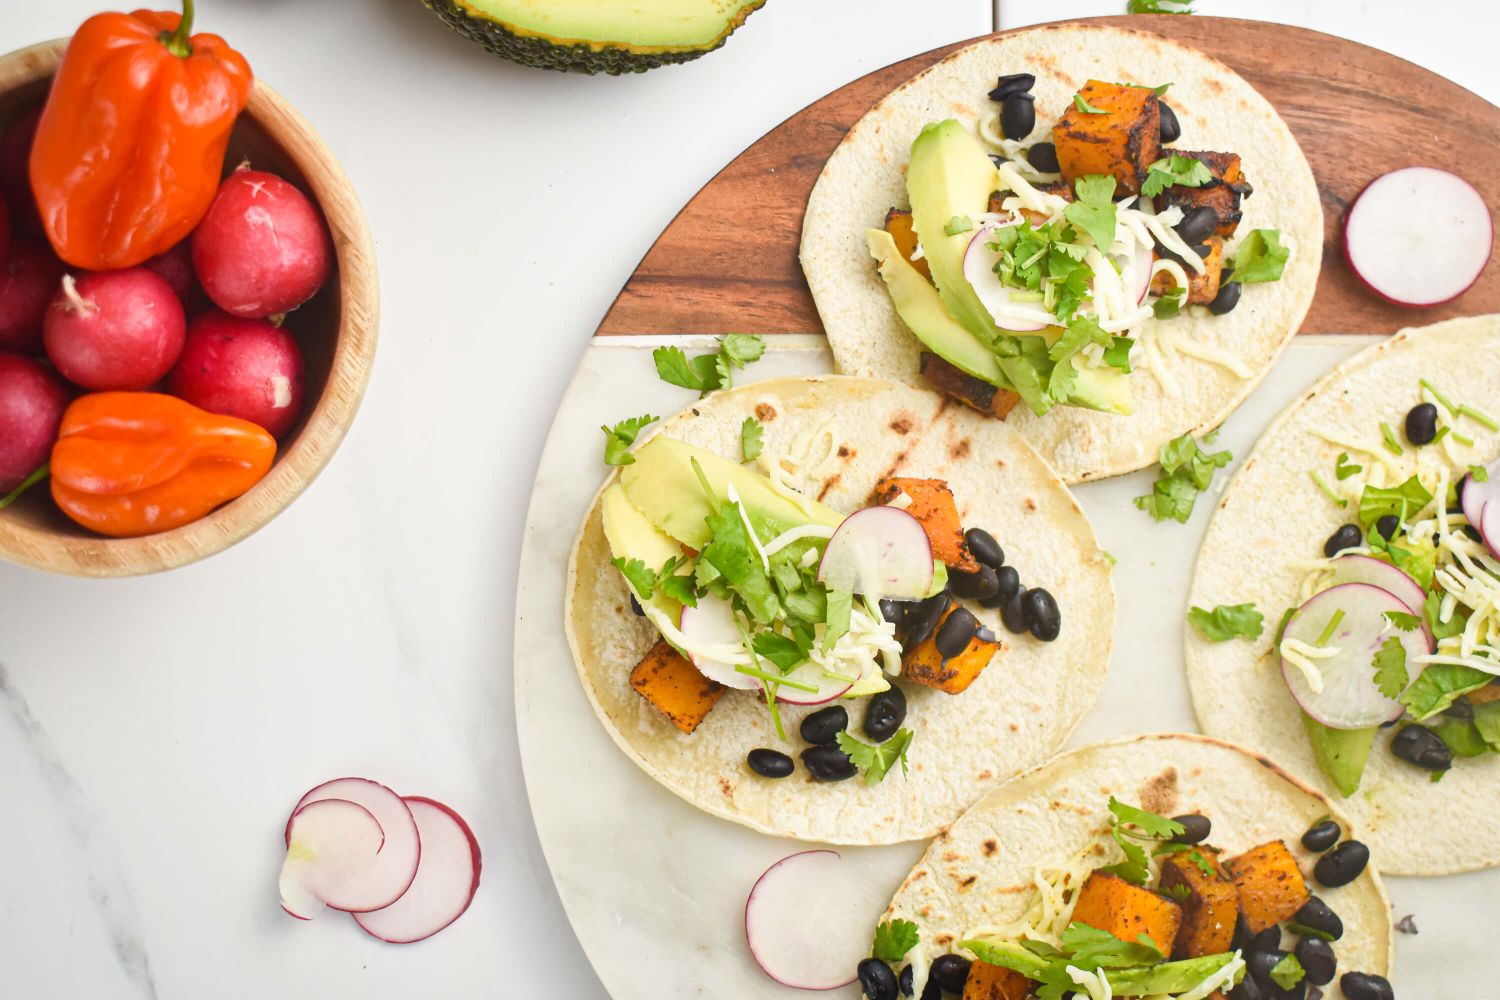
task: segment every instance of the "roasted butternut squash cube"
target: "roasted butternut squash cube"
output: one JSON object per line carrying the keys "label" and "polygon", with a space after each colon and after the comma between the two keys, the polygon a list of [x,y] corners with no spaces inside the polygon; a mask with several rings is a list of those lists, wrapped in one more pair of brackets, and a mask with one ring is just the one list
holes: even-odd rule
{"label": "roasted butternut squash cube", "polygon": [[[1182,267],[1189,280],[1189,288],[1183,304],[1207,305],[1216,298],[1220,289],[1224,259],[1224,240],[1218,236],[1210,236],[1203,242],[1209,249],[1208,255],[1202,258],[1206,270],[1200,275],[1188,266]],[[1172,291],[1177,286],[1174,278],[1169,272],[1160,272],[1152,278],[1151,293],[1159,297]]]}
{"label": "roasted butternut squash cube", "polygon": [[684,734],[692,734],[725,691],[723,686],[705,677],[692,664],[665,641],[661,640],[654,645],[631,672],[630,685],[661,712]]}
{"label": "roasted butternut squash cube", "polygon": [[1237,888],[1240,912],[1250,933],[1255,934],[1290,919],[1307,900],[1309,893],[1295,857],[1282,840],[1275,840],[1250,849],[1225,863]]}
{"label": "roasted butternut squash cube", "polygon": [[1160,158],[1160,106],[1156,93],[1148,88],[1089,80],[1078,94],[1085,103],[1103,113],[1084,112],[1075,102],[1070,103],[1054,128],[1053,138],[1062,177],[1070,186],[1080,177],[1090,175],[1113,175],[1117,182],[1116,196],[1138,193],[1151,164]]}
{"label": "roasted butternut squash cube", "polygon": [[[1035,185],[1039,191],[1057,196],[1068,202],[1074,201],[1074,193],[1071,185],[1061,182],[1055,182]],[[1010,194],[996,191],[991,194],[988,206],[989,213],[996,214],[1004,212],[1003,203]],[[1029,220],[1033,226],[1041,226],[1047,222],[1047,216],[1039,212],[1022,209],[1021,214]]]}
{"label": "roasted butternut squash cube", "polygon": [[1015,970],[977,960],[971,963],[961,1000],[1025,1000],[1030,991],[1030,980]]}
{"label": "roasted butternut squash cube", "polygon": [[1100,870],[1091,873],[1080,888],[1072,917],[1076,921],[1109,933],[1126,942],[1138,942],[1140,934],[1146,934],[1164,954],[1172,948],[1182,919],[1182,909],[1175,899]]}
{"label": "roasted butternut squash cube", "polygon": [[1020,401],[1020,396],[1012,390],[999,388],[970,375],[938,356],[929,352],[921,352],[919,369],[931,387],[984,414],[1003,420]]}
{"label": "roasted butternut squash cube", "polygon": [[1159,884],[1162,891],[1179,901],[1183,915],[1172,950],[1172,959],[1183,959],[1221,953],[1229,950],[1238,916],[1238,893],[1234,883],[1221,864],[1218,852],[1211,847],[1199,846],[1189,851],[1172,854],[1163,860]]}
{"label": "roasted butternut squash cube", "polygon": [[1155,200],[1159,210],[1174,206],[1180,207],[1185,215],[1196,207],[1207,206],[1215,212],[1217,235],[1227,238],[1233,236],[1243,216],[1240,203],[1254,191],[1244,176],[1239,154],[1210,151],[1185,151],[1169,150],[1164,153],[1196,159],[1207,167],[1214,179],[1198,188],[1176,185],[1168,187]]}
{"label": "roasted butternut squash cube", "polygon": [[890,477],[876,484],[872,501],[877,504],[888,504],[904,494],[910,502],[904,504],[904,509],[921,523],[931,544],[934,557],[951,568],[976,573],[980,566],[969,550],[951,489],[944,480]]}
{"label": "roasted butternut squash cube", "polygon": [[995,638],[984,639],[978,631],[966,647],[956,656],[944,659],[936,644],[936,636],[948,618],[962,607],[955,601],[942,616],[929,636],[909,650],[904,650],[902,673],[909,680],[952,694],[962,693],[979,675],[990,662],[1001,646]]}
{"label": "roasted butternut squash cube", "polygon": [[925,279],[932,280],[929,265],[925,258],[912,259],[919,245],[918,237],[915,232],[910,211],[893,208],[887,212],[884,228],[891,236],[898,250]]}

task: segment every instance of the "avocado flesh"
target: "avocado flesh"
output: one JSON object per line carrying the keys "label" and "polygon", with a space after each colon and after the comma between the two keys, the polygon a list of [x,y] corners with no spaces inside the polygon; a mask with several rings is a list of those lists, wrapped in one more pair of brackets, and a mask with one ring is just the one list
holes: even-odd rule
{"label": "avocado flesh", "polygon": [[597,0],[423,0],[424,4],[453,29],[499,55],[525,65],[575,72],[619,75],[692,60],[719,47],[765,0],[633,0],[629,3],[602,3]]}
{"label": "avocado flesh", "polygon": [[763,540],[802,525],[817,524],[836,529],[844,516],[809,497],[797,502],[775,491],[767,478],[735,462],[664,435],[656,435],[634,453],[636,461],[622,469],[621,486],[630,503],[661,532],[692,549],[701,550],[712,538],[705,519],[717,512],[717,506],[711,505],[692,463],[696,462],[720,504],[727,502],[730,485],[754,521]]}
{"label": "avocado flesh", "polygon": [[[654,572],[659,572],[669,559],[678,558],[682,562],[677,571],[692,567],[692,562],[673,539],[663,533],[629,501],[622,487],[617,483],[607,489],[601,499],[601,515],[605,534],[613,557],[627,561],[638,560]],[[673,622],[678,622],[681,608],[679,602],[658,590],[649,598],[644,598],[631,586],[632,591],[641,605],[659,610]]]}
{"label": "avocado flesh", "polygon": [[1378,731],[1377,727],[1348,730],[1338,730],[1325,726],[1303,713],[1303,721],[1319,767],[1328,776],[1343,797],[1348,797],[1358,789],[1362,775]]}

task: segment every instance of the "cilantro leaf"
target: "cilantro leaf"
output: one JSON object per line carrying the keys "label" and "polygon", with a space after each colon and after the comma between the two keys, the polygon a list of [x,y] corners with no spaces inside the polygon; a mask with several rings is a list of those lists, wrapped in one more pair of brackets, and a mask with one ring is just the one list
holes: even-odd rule
{"label": "cilantro leaf", "polygon": [[1383,516],[1394,514],[1403,523],[1418,514],[1434,498],[1414,474],[1401,485],[1388,488],[1365,486],[1359,502],[1359,522],[1367,530]]}
{"label": "cilantro leaf", "polygon": [[758,360],[763,356],[765,348],[764,340],[760,336],[734,333],[718,338],[720,349],[719,353],[736,368],[742,369],[748,364]]}
{"label": "cilantro leaf", "polygon": [[622,557],[612,558],[612,563],[622,574],[641,600],[649,600],[653,595],[656,584],[656,574],[644,565],[643,560],[635,559],[626,560]]}
{"label": "cilantro leaf", "polygon": [[1107,254],[1114,241],[1117,222],[1117,213],[1113,198],[1116,187],[1116,178],[1112,175],[1085,175],[1075,181],[1076,200],[1068,204],[1064,211],[1064,218],[1088,234],[1100,252]]}
{"label": "cilantro leaf", "polygon": [[910,729],[900,728],[889,740],[877,745],[867,744],[851,736],[845,731],[840,731],[836,737],[838,745],[857,767],[864,771],[867,785],[882,781],[897,761],[901,763],[903,774],[908,774],[908,751],[914,735]]}
{"label": "cilantro leaf", "polygon": [[1471,480],[1478,483],[1487,483],[1489,480],[1489,475],[1486,467],[1477,465],[1470,465],[1468,468],[1468,473]]}
{"label": "cilantro leaf", "polygon": [[877,925],[872,950],[872,957],[891,963],[900,962],[910,950],[920,942],[920,934],[916,924],[910,920],[899,919],[889,922],[883,922]]}
{"label": "cilantro leaf", "polygon": [[1494,678],[1490,675],[1471,667],[1451,664],[1429,664],[1398,699],[1407,706],[1414,721],[1422,721],[1447,709],[1462,695],[1488,685]]}
{"label": "cilantro leaf", "polygon": [[697,607],[697,592],[692,575],[669,575],[659,579],[660,590],[669,597],[688,607]]}
{"label": "cilantro leaf", "polygon": [[1194,13],[1191,6],[1192,0],[1128,0],[1127,12],[1131,14],[1169,14],[1186,15]]}
{"label": "cilantro leaf", "polygon": [[1144,197],[1154,197],[1170,186],[1200,187],[1213,181],[1213,174],[1205,164],[1193,157],[1172,154],[1152,163],[1148,168],[1148,173],[1140,191]]}
{"label": "cilantro leaf", "polygon": [[761,632],[753,637],[752,646],[756,654],[772,662],[784,672],[788,672],[806,659],[806,653],[795,640],[790,637],[770,632]]}
{"label": "cilantro leaf", "polygon": [[1383,616],[1399,630],[1405,632],[1413,631],[1422,624],[1422,619],[1418,616],[1409,613],[1396,611],[1386,611]]}
{"label": "cilantro leaf", "polygon": [[1154,839],[1169,839],[1185,832],[1185,827],[1179,822],[1124,803],[1112,796],[1109,800],[1109,809],[1113,816],[1116,825],[1126,825],[1136,827],[1144,836]]}
{"label": "cilantro leaf", "polygon": [[1114,834],[1115,840],[1125,855],[1125,861],[1113,865],[1104,867],[1100,870],[1137,885],[1145,885],[1150,879],[1149,863],[1145,849],[1135,842],[1122,837],[1117,828]]}
{"label": "cilantro leaf", "polygon": [[1336,480],[1343,481],[1362,471],[1363,467],[1350,461],[1350,455],[1346,452],[1341,452],[1335,463]]}
{"label": "cilantro leaf", "polygon": [[1258,229],[1251,232],[1239,248],[1232,263],[1233,271],[1228,282],[1251,283],[1272,282],[1281,279],[1291,249],[1281,244],[1279,229]]}
{"label": "cilantro leaf", "polygon": [[974,228],[974,224],[972,218],[966,215],[964,216],[953,216],[948,223],[944,224],[944,233],[948,236],[955,236],[961,233],[968,232]]}
{"label": "cilantro leaf", "polygon": [[826,614],[826,627],[823,646],[825,652],[832,650],[839,639],[849,631],[852,608],[852,593],[848,591],[830,589],[827,593]]}
{"label": "cilantro leaf", "polygon": [[1209,611],[1194,605],[1187,614],[1188,621],[1206,638],[1215,642],[1222,642],[1237,637],[1257,639],[1263,631],[1263,616],[1252,603],[1232,605],[1220,605]]}
{"label": "cilantro leaf", "polygon": [[753,621],[769,626],[776,618],[782,607],[768,575],[753,547],[738,504],[726,501],[717,512],[704,518],[712,536],[711,540],[701,551],[698,566],[698,584],[706,587],[711,581],[704,567],[711,567],[723,581],[722,587],[727,584]]}
{"label": "cilantro leaf", "polygon": [[1397,698],[1409,683],[1405,649],[1399,637],[1389,636],[1374,656],[1372,665],[1375,671],[1375,684],[1385,697],[1393,699]]}
{"label": "cilantro leaf", "polygon": [[1138,936],[1138,943],[1125,941],[1108,932],[1074,920],[1061,935],[1062,950],[1072,959],[1073,964],[1085,969],[1118,968],[1156,964],[1165,958],[1159,947],[1144,933]]}
{"label": "cilantro leaf", "polygon": [[659,378],[668,383],[699,392],[701,397],[719,388],[729,388],[732,384],[731,371],[735,368],[743,368],[763,355],[765,347],[763,339],[757,335],[729,334],[717,339],[718,349],[715,353],[700,355],[690,358],[678,347],[659,347],[653,351],[653,358]]}
{"label": "cilantro leaf", "polygon": [[644,427],[658,420],[658,417],[647,414],[621,421],[612,428],[606,425],[601,425],[601,429],[606,437],[604,457],[605,463],[612,466],[621,466],[635,463],[635,457],[627,451]]}
{"label": "cilantro leaf", "polygon": [[1081,112],[1089,114],[1111,114],[1108,110],[1098,108],[1092,105],[1080,93],[1074,95],[1073,100],[1076,108]]}
{"label": "cilantro leaf", "polygon": [[1152,305],[1154,317],[1158,319],[1166,319],[1180,315],[1182,305],[1186,295],[1186,290],[1175,286],[1172,290],[1156,298]]}
{"label": "cilantro leaf", "polygon": [[1132,371],[1130,353],[1133,342],[1129,337],[1112,337],[1111,345],[1104,351],[1103,356],[1105,363],[1114,368],[1128,374]]}
{"label": "cilantro leaf", "polygon": [[758,457],[762,450],[763,426],[753,417],[747,417],[741,427],[741,446],[743,460],[747,462],[752,461]]}
{"label": "cilantro leaf", "polygon": [[1305,972],[1299,960],[1292,954],[1288,954],[1269,970],[1269,976],[1281,989],[1290,991],[1303,979]]}
{"label": "cilantro leaf", "polygon": [[1185,524],[1194,508],[1197,495],[1211,484],[1215,470],[1225,467],[1233,458],[1228,450],[1212,453],[1203,451],[1189,433],[1164,444],[1159,453],[1161,472],[1154,485],[1152,494],[1135,498],[1136,506],[1150,514],[1154,520],[1161,521],[1170,518]]}

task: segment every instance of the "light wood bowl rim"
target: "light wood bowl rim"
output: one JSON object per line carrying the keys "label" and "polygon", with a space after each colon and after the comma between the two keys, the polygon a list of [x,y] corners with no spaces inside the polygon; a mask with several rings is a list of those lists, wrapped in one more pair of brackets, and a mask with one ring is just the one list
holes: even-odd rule
{"label": "light wood bowl rim", "polygon": [[[351,424],[366,389],[373,364],[378,330],[378,286],[374,250],[368,226],[354,189],[332,153],[310,125],[283,97],[257,78],[245,112],[275,141],[306,179],[332,233],[339,278],[339,327],[330,369],[304,425],[264,478],[243,496],[195,522],[173,530],[139,538],[115,539],[67,534],[13,521],[0,511],[0,558],[25,566],[61,574],[89,577],[123,577],[154,573],[186,565],[220,552],[263,527],[299,496],[328,463]],[[32,45],[0,57],[0,94],[54,75],[68,40],[61,39]]]}

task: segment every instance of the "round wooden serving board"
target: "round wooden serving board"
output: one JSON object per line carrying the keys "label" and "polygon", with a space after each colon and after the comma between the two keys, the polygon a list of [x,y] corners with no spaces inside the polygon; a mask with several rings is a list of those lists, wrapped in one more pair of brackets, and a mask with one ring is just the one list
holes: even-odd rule
{"label": "round wooden serving board", "polygon": [[[1300,332],[1382,333],[1450,317],[1500,311],[1500,267],[1493,260],[1474,287],[1452,304],[1429,310],[1402,309],[1379,300],[1361,287],[1342,258],[1338,234],[1348,203],[1377,175],[1417,163],[1449,169],[1476,185],[1488,205],[1500,204],[1500,109],[1449,80],[1385,52],[1316,31],[1265,22],[1217,17],[1137,15],[1087,20],[1171,37],[1217,58],[1242,75],[1275,105],[1298,139],[1318,179],[1325,216],[1323,267],[1317,294]],[[921,54],[853,81],[792,116],[737,157],[692,198],[652,246],[610,308],[595,335],[677,335],[734,332],[773,334],[824,332],[797,258],[804,207],[825,161],[858,118],[897,85],[968,43],[960,43]],[[873,224],[874,220],[850,220],[851,227]]]}

